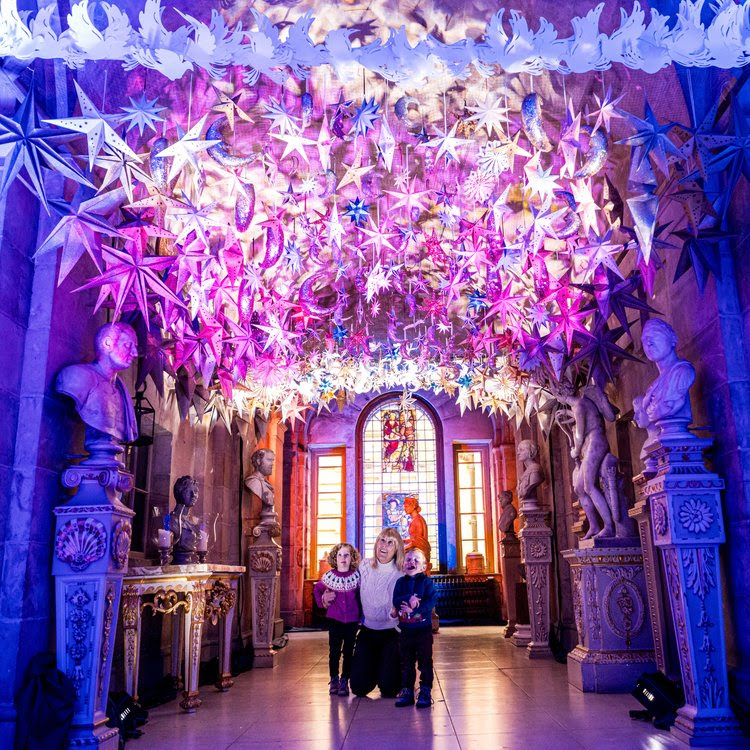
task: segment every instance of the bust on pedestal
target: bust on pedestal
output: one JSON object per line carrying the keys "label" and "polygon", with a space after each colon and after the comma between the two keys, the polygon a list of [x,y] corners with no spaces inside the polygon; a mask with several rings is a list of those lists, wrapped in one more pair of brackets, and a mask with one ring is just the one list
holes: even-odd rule
{"label": "bust on pedestal", "polygon": [[[643,455],[647,470],[636,479],[640,505],[650,508],[650,524],[655,546],[661,550],[679,653],[681,674],[686,703],[678,711],[671,733],[690,746],[711,745],[726,747],[745,747],[747,740],[743,737],[729,704],[721,574],[719,568],[719,545],[725,541],[721,501],[722,479],[705,467],[702,453],[713,444],[711,440],[698,438],[687,429],[692,417],[688,392],[696,376],[692,365],[676,355],[677,336],[671,326],[659,319],[650,319],[644,326],[642,337],[644,354],[657,365],[659,374],[641,397],[634,400],[635,419],[649,432]],[[660,592],[650,589],[649,598],[657,598]],[[655,589],[654,578],[648,582]]]}
{"label": "bust on pedestal", "polygon": [[71,365],[60,371],[55,388],[73,400],[85,428],[85,447],[90,454],[78,464],[70,466],[63,471],[62,484],[69,488],[79,488],[71,500],[53,509],[56,516],[55,554],[53,563],[56,597],[56,647],[58,668],[72,680],[76,695],[73,722],[68,738],[68,748],[86,746],[114,750],[118,748],[118,729],[106,727],[106,706],[123,576],[127,565],[132,529],[130,520],[134,514],[120,502],[122,492],[132,488],[132,476],[124,471],[120,456],[124,443],[137,437],[132,401],[117,372],[128,368],[137,354],[137,341],[133,328],[121,322],[101,326],[95,337],[96,359],[93,363]]}
{"label": "bust on pedestal", "polygon": [[196,519],[191,516],[190,511],[196,504],[199,493],[197,481],[191,476],[185,475],[177,479],[173,488],[173,494],[176,502],[175,507],[170,514],[170,530],[173,536],[172,561],[175,565],[193,564],[199,561],[200,548],[204,546],[204,537],[205,533]]}
{"label": "bust on pedestal", "polygon": [[[549,591],[551,558],[551,531],[547,524],[548,512],[538,507],[537,488],[544,480],[544,474],[537,460],[538,448],[531,440],[521,440],[517,447],[517,458],[523,467],[517,490],[523,526],[519,534],[521,542],[521,559],[525,567],[531,632],[526,651],[530,659],[551,656],[549,644],[550,618],[549,603]],[[518,628],[512,638],[514,644],[523,645],[523,634]]]}
{"label": "bust on pedestal", "polygon": [[260,523],[253,528],[248,548],[248,570],[253,621],[252,626],[255,667],[273,667],[275,654],[273,648],[275,617],[280,590],[281,548],[274,538],[279,536],[281,531],[274,508],[274,489],[268,478],[272,474],[275,455],[272,450],[260,449],[252,454],[251,461],[255,471],[245,479],[245,485],[255,499],[261,502]]}

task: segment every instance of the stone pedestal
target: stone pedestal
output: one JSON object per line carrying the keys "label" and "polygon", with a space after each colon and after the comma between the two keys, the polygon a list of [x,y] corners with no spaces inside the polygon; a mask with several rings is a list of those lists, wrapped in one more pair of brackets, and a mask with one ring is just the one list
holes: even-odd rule
{"label": "stone pedestal", "polygon": [[654,544],[662,553],[679,653],[682,680],[686,703],[678,712],[676,721],[670,732],[689,746],[747,747],[747,743],[729,706],[721,577],[719,567],[719,545],[725,541],[720,494],[724,483],[717,475],[708,471],[703,463],[703,453],[713,442],[688,433],[667,435],[663,433],[652,445],[648,455],[649,474],[638,482],[639,498],[649,497]]}
{"label": "stone pedestal", "polygon": [[500,543],[500,557],[503,592],[503,597],[508,623],[505,629],[504,636],[509,639],[515,632],[517,623],[516,602],[516,585],[520,580],[519,570],[520,558],[520,542],[515,534],[504,533]]}
{"label": "stone pedestal", "polygon": [[551,544],[552,531],[547,524],[548,513],[542,510],[522,508],[521,515],[523,527],[519,533],[521,544],[521,559],[525,566],[529,607],[531,639],[527,647],[528,658],[543,658],[552,656],[549,644],[550,616],[549,605],[550,570],[552,557]]}
{"label": "stone pedestal", "polygon": [[627,539],[582,540],[580,548],[564,551],[563,555],[571,566],[573,589],[573,605],[579,643],[567,657],[568,682],[584,692],[610,693],[631,691],[641,673],[655,669],[654,655],[642,555],[637,538]]}
{"label": "stone pedestal", "polygon": [[271,668],[275,666],[273,644],[275,636],[276,604],[278,600],[282,559],[281,547],[277,544],[274,538],[279,536],[281,532],[279,524],[266,519],[253,529],[252,536],[248,549],[248,573],[250,580],[250,592],[252,603],[252,639],[254,651],[254,668]]}
{"label": "stone pedestal", "polygon": [[466,566],[466,574],[470,576],[473,575],[483,575],[485,572],[485,562],[484,557],[481,553],[475,552],[467,553],[465,560]]}
{"label": "stone pedestal", "polygon": [[73,720],[68,739],[68,748],[88,747],[114,750],[118,749],[118,729],[106,727],[106,708],[123,576],[126,570],[132,533],[131,520],[134,513],[120,503],[121,493],[132,488],[132,477],[113,462],[106,466],[84,462],[63,471],[62,484],[68,488],[78,487],[78,492],[71,501],[55,508],[56,523],[55,544],[52,573],[55,578],[56,606],[56,647],[58,668],[72,680],[76,696]]}
{"label": "stone pedestal", "polygon": [[633,478],[638,493],[638,500],[628,514],[637,522],[643,558],[643,566],[646,583],[647,599],[656,666],[659,671],[667,675],[671,675],[673,665],[669,664],[667,645],[667,633],[673,628],[668,619],[669,612],[665,613],[662,597],[660,595],[660,578],[658,560],[651,527],[650,502],[648,496],[640,492],[640,487],[648,480],[643,474]]}

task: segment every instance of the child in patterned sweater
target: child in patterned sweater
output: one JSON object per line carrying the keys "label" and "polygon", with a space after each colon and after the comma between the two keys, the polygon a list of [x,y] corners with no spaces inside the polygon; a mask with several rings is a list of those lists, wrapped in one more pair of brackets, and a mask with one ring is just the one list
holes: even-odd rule
{"label": "child in patterned sweater", "polygon": [[[328,561],[332,568],[315,585],[313,592],[318,605],[326,610],[329,629],[329,671],[330,675],[329,690],[330,695],[348,696],[351,664],[355,641],[361,614],[359,598],[360,574],[358,570],[360,555],[351,544],[341,543],[334,546],[328,554]],[[339,678],[339,663],[343,652],[343,664]]]}

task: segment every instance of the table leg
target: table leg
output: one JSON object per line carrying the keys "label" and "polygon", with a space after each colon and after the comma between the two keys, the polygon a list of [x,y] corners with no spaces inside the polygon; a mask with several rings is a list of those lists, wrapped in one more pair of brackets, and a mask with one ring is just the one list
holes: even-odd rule
{"label": "table leg", "polygon": [[201,650],[202,632],[205,607],[205,591],[201,585],[191,592],[192,598],[192,605],[189,611],[186,611],[184,632],[185,636],[185,688],[180,706],[187,712],[195,712],[201,704],[198,685]]}
{"label": "table leg", "polygon": [[182,636],[185,616],[184,612],[179,608],[172,613],[171,618],[172,635],[171,640],[171,672],[173,687],[178,690],[184,686],[181,673],[183,640]]}
{"label": "table leg", "polygon": [[233,680],[231,676],[231,638],[236,599],[237,581],[235,580],[230,583],[233,596],[229,597],[230,605],[222,619],[220,627],[219,642],[220,655],[219,676],[215,685],[221,692],[226,691],[233,686]]}
{"label": "table leg", "polygon": [[123,588],[122,599],[125,670],[125,690],[137,703],[138,697],[138,681],[141,628],[141,598],[137,588],[132,585],[128,585]]}

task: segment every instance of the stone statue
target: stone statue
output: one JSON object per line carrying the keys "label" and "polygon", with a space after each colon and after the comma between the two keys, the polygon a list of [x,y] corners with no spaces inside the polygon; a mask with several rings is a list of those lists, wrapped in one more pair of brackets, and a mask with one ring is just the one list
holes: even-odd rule
{"label": "stone statue", "polygon": [[635,423],[648,430],[648,436],[640,455],[641,459],[648,463],[646,457],[651,447],[660,436],[689,434],[687,428],[692,420],[689,390],[695,379],[695,371],[691,363],[678,357],[675,351],[677,337],[672,327],[661,319],[652,318],[643,326],[642,339],[643,350],[648,359],[657,365],[659,375],[649,386],[645,394],[635,398],[633,402]]}
{"label": "stone statue", "polygon": [[422,551],[425,557],[428,572],[430,568],[431,546],[428,540],[428,530],[426,522],[424,518],[421,514],[421,509],[416,498],[412,496],[407,496],[404,500],[404,512],[411,517],[408,528],[408,536],[404,541],[404,546],[406,550],[414,548]]}
{"label": "stone statue", "polygon": [[109,448],[108,453],[115,455],[121,452],[120,444],[135,440],[137,436],[136,421],[131,397],[116,373],[129,368],[137,353],[137,338],[132,326],[119,322],[102,325],[95,335],[96,360],[89,364],[77,364],[66,367],[57,375],[56,390],[72,398],[79,415],[86,426],[85,445],[92,455],[103,449]]}
{"label": "stone statue", "polygon": [[267,449],[258,449],[251,455],[251,462],[255,471],[245,479],[245,485],[250,492],[261,500],[261,523],[276,523],[276,516],[274,509],[274,488],[267,478],[272,474],[275,457],[274,451]]}
{"label": "stone statue", "polygon": [[583,539],[602,538],[629,537],[634,535],[633,521],[627,516],[627,504],[618,487],[617,478],[617,458],[610,451],[603,420],[614,421],[617,411],[598,385],[592,384],[584,387],[577,395],[570,384],[565,381],[557,395],[557,400],[570,408],[556,412],[555,419],[567,436],[571,445],[570,455],[574,459],[573,488],[589,521],[589,528]]}
{"label": "stone statue", "polygon": [[521,511],[525,509],[533,510],[538,508],[537,488],[544,480],[544,475],[541,466],[536,460],[538,453],[537,445],[530,440],[526,439],[520,441],[516,451],[517,459],[522,465],[524,469],[517,486],[517,494]]}
{"label": "stone statue", "polygon": [[500,508],[500,515],[498,523],[499,529],[504,535],[511,536],[515,536],[514,526],[514,522],[518,515],[517,511],[512,502],[513,496],[511,490],[506,490],[501,493],[499,500]]}
{"label": "stone statue", "polygon": [[173,534],[173,546],[172,551],[174,564],[187,564],[196,562],[196,556],[202,531],[199,524],[190,514],[190,510],[198,500],[198,483],[193,477],[186,475],[177,479],[173,488],[173,494],[176,502],[175,507],[170,514],[170,529]]}

